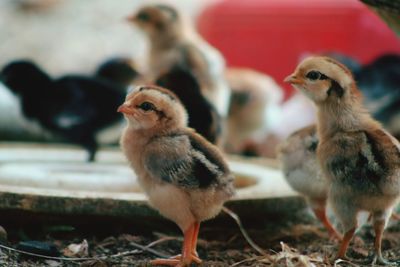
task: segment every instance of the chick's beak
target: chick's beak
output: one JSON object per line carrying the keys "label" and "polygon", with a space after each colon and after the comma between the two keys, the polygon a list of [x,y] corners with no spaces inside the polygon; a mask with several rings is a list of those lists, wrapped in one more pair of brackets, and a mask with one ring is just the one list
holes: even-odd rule
{"label": "chick's beak", "polygon": [[125,18],[126,21],[130,23],[134,23],[136,20],[136,14],[132,14],[128,16]]}
{"label": "chick's beak", "polygon": [[132,108],[131,108],[126,104],[124,104],[120,106],[119,107],[117,110],[117,112],[119,112],[130,115],[134,113],[133,112]]}
{"label": "chick's beak", "polygon": [[295,74],[292,74],[288,76],[284,79],[284,82],[292,84],[301,84],[304,82],[301,79],[297,78]]}

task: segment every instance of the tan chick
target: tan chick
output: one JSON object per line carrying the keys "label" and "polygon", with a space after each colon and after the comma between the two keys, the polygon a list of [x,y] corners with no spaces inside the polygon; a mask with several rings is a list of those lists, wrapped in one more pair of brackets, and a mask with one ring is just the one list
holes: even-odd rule
{"label": "tan chick", "polygon": [[248,148],[252,148],[262,142],[265,136],[279,121],[277,113],[280,113],[280,105],[283,99],[283,91],[272,78],[264,74],[251,69],[243,68],[227,68],[225,72],[225,77],[232,92],[229,110],[226,125],[225,148],[227,152],[239,154],[247,152]]}
{"label": "tan chick", "polygon": [[123,113],[128,123],[121,138],[121,147],[138,178],[139,183],[147,195],[151,206],[158,210],[162,215],[176,223],[184,234],[182,254],[169,259],[159,259],[152,261],[152,265],[186,266],[193,262],[200,263],[196,250],[200,222],[214,217],[219,213],[224,202],[234,195],[233,177],[222,155],[217,148],[206,140],[192,129],[187,127],[187,115],[185,110],[176,95],[166,89],[154,86],[143,86],[137,88],[127,95],[125,102],[119,107],[118,111]]}
{"label": "tan chick", "polygon": [[228,111],[230,91],[223,76],[225,68],[225,61],[221,54],[198,35],[191,23],[178,10],[171,6],[164,4],[150,4],[142,7],[127,19],[142,30],[147,36],[150,42],[150,47],[148,57],[148,74],[151,80],[155,80],[163,74],[168,72],[175,66],[183,67],[190,71],[199,81],[203,95],[210,101],[217,110],[221,116],[225,117]]}
{"label": "tan chick", "polygon": [[375,254],[374,261],[383,264],[389,263],[383,258],[381,251],[382,235],[393,208],[398,201],[400,193],[400,144],[371,117],[362,105],[361,94],[357,88],[351,73],[345,66],[328,57],[309,57],[299,64],[293,74],[284,79],[311,99],[317,105],[317,132],[320,141],[317,150],[317,158],[324,174],[330,184],[328,198],[333,209],[344,229],[344,237],[338,251],[337,258],[344,258],[349,244],[357,228],[357,214],[361,211],[368,211],[372,217],[375,233]]}
{"label": "tan chick", "polygon": [[331,237],[340,240],[341,236],[328,220],[326,213],[326,208],[329,188],[327,179],[323,175],[322,171],[317,161],[317,157],[316,152],[319,142],[316,125],[311,125],[295,132],[288,137],[279,147],[278,157],[280,161],[284,176],[292,188],[304,196],[310,205],[316,217],[321,221],[328,231]]}

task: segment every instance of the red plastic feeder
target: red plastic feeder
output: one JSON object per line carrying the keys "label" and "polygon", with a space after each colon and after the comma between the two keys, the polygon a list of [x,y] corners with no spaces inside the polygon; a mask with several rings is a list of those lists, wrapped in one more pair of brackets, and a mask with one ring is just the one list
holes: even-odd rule
{"label": "red plastic feeder", "polygon": [[[357,0],[250,0],[225,0],[209,7],[202,12],[198,19],[198,29],[202,36],[223,53],[229,66],[247,66],[266,73],[274,77],[279,84],[283,85],[282,80],[293,71],[301,58],[310,53],[329,52],[333,51],[343,53],[365,63],[384,53],[400,53],[400,41],[385,23],[366,6]],[[285,84],[286,96],[290,95],[292,89]]]}

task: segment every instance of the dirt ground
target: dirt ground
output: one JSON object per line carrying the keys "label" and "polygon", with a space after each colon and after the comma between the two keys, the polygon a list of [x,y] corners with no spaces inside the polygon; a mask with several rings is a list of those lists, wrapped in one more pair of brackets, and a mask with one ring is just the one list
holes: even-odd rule
{"label": "dirt ground", "polygon": [[[348,252],[351,262],[342,262],[334,265],[330,259],[334,256],[337,244],[328,238],[324,228],[304,210],[296,220],[260,224],[244,221],[244,227],[254,242],[264,250],[265,256],[259,253],[249,245],[234,222],[219,224],[207,223],[202,226],[198,246],[198,253],[203,260],[202,267],[237,266],[370,266],[373,255],[372,250],[374,234],[371,227],[367,225],[359,231]],[[93,267],[116,266],[149,266],[149,260],[157,258],[157,254],[168,256],[178,254],[181,246],[182,237],[177,229],[169,225],[164,228],[151,229],[140,227],[129,227],[130,223],[124,225],[116,223],[104,224],[90,222],[85,225],[61,224],[12,224],[4,225],[8,233],[8,241],[4,244],[14,248],[22,240],[35,240],[44,241],[54,244],[60,252],[60,258],[65,256],[92,258],[75,261],[55,259],[45,259],[24,255],[18,252],[3,248],[0,249],[0,266],[18,267],[23,266],[89,266]],[[385,233],[383,243],[383,253],[385,257],[400,266],[400,222],[392,221]],[[85,247],[79,246],[83,240],[87,240],[87,250],[83,250],[74,255],[71,251],[65,249],[71,244],[78,244],[75,248],[81,249]]]}

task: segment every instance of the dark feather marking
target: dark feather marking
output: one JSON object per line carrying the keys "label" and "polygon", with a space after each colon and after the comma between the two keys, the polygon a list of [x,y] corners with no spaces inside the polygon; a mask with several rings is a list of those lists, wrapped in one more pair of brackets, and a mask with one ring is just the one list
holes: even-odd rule
{"label": "dark feather marking", "polygon": [[339,85],[339,83],[332,79],[330,79],[331,81],[331,86],[328,91],[327,93],[330,97],[333,92],[337,94],[336,95],[340,98],[342,97],[344,93],[344,89]]}
{"label": "dark feather marking", "polygon": [[[374,160],[378,165],[380,168],[384,170],[387,167],[385,162],[385,158],[383,157],[384,153],[385,152],[380,149],[379,148],[377,143],[368,132],[365,132],[365,134],[367,141],[368,145],[371,147],[371,151],[374,158]],[[381,134],[385,135],[384,132],[381,132]]]}
{"label": "dark feather marking", "polygon": [[197,178],[198,184],[200,188],[205,188],[209,187],[212,183],[216,181],[215,173],[214,173],[207,168],[200,160],[196,159],[195,158],[193,168],[192,175]]}
{"label": "dark feather marking", "polygon": [[204,146],[199,139],[193,136],[189,136],[190,138],[190,142],[192,146],[195,150],[199,151],[204,154],[204,156],[217,166],[220,171],[225,173],[229,172],[229,169],[223,161],[223,159],[213,154],[208,151],[208,148],[204,147]]}

